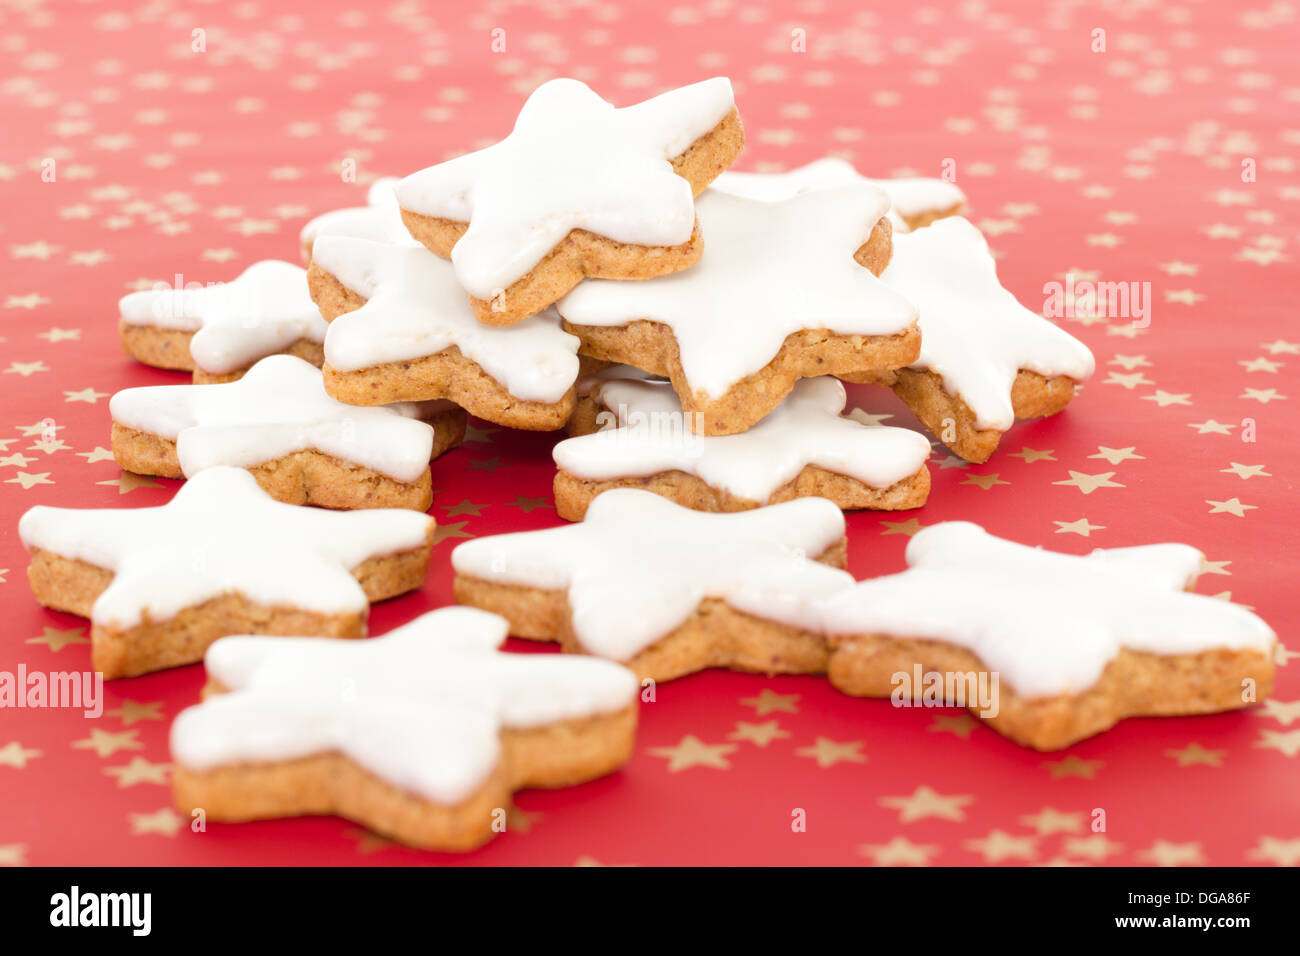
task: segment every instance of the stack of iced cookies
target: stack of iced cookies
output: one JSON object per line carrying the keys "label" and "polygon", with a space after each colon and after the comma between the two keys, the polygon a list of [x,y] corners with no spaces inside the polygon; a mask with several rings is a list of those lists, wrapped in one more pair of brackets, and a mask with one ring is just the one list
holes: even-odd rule
{"label": "stack of iced cookies", "polygon": [[[616,770],[633,752],[639,688],[715,666],[765,673],[824,674],[844,694],[897,697],[895,676],[915,673],[915,699],[969,705],[992,727],[1026,746],[1059,749],[1128,717],[1237,709],[1271,691],[1274,633],[1247,609],[1189,594],[1202,560],[1196,549],[1171,543],[1070,557],[999,540],[963,521],[934,525],[913,537],[900,573],[858,583],[848,573],[845,509],[918,509],[930,494],[930,439],[846,409],[845,381],[890,387],[939,441],[968,461],[985,462],[1016,419],[1059,413],[1094,369],[1088,348],[1009,294],[955,184],[937,179],[870,180],[835,158],[779,174],[729,173],[745,141],[729,80],[716,77],[619,110],[573,79],[546,82],[528,98],[511,133],[495,145],[372,187],[367,206],[323,214],[301,230],[307,267],[262,261],[227,283],[136,292],[120,302],[121,344],[147,365],[193,372],[193,383],[128,389],[111,400],[113,454],[125,470],[190,480],[165,507],[128,510],[31,509],[19,524],[39,602],[90,618],[94,667],[115,678],[206,660],[206,699],[173,724],[176,804],[224,822],[321,812],[339,814],[419,847],[468,850],[500,831],[514,789],[574,784]],[[504,427],[569,433],[554,446],[556,511],[572,525],[474,539],[452,552],[456,602],[363,643],[369,606],[423,585],[433,540],[431,461],[463,440],[467,413]],[[506,634],[558,643],[577,658],[502,653]],[[993,700],[963,694],[993,682]]]}

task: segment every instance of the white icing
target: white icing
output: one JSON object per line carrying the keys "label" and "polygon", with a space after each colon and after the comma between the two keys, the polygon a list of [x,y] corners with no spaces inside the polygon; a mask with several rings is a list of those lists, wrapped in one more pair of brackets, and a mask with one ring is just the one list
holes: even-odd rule
{"label": "white icing", "polygon": [[922,336],[921,353],[913,368],[930,370],[942,377],[945,390],[963,399],[974,414],[977,428],[1007,431],[1015,419],[1010,390],[1021,367],[1046,376],[1067,376],[1077,381],[1086,380],[1094,371],[1094,358],[1086,346],[1050,321],[1024,307],[998,281],[995,264],[983,235],[964,217],[948,217],[918,231],[895,237],[892,259],[880,279],[916,304]]}
{"label": "white icing", "polygon": [[375,181],[368,190],[367,205],[363,207],[348,207],[326,212],[308,221],[300,231],[300,242],[305,246],[311,247],[317,238],[324,235],[341,235],[387,243],[410,244],[414,243],[402,221],[394,190],[399,178],[386,177]]}
{"label": "white icing", "polygon": [[397,246],[340,236],[320,236],[313,249],[313,261],[348,288],[369,300],[360,309],[334,319],[325,340],[325,361],[336,370],[352,371],[381,364],[422,358],[455,346],[518,399],[550,403],[560,401],[578,376],[578,339],[562,330],[556,313],[551,309],[508,327],[491,327],[478,322],[449,264],[421,246]]}
{"label": "white icing", "polygon": [[558,302],[563,318],[580,325],[618,327],[642,319],[668,324],[675,335],[685,376],[692,390],[717,398],[744,378],[761,370],[776,356],[788,335],[806,329],[825,329],[844,335],[891,335],[906,331],[916,319],[915,308],[852,258],[889,207],[885,193],[864,183],[801,194],[780,202],[761,202],[709,189],[696,203],[707,244],[697,265],[670,276],[634,282],[587,280]]}
{"label": "white icing", "polygon": [[653,246],[677,245],[691,239],[695,221],[691,184],[674,173],[670,161],[723,120],[735,104],[729,79],[715,78],[668,92],[628,108],[616,109],[580,81],[559,78],[540,85],[526,101],[509,136],[494,145],[409,175],[396,187],[400,207],[414,213],[470,223],[451,253],[461,286],[478,298],[491,299],[533,269],[572,229],[584,229],[619,242]]}
{"label": "white icing", "polygon": [[618,427],[562,441],[552,451],[557,466],[570,474],[594,481],[646,476],[675,469],[697,476],[709,485],[762,504],[781,486],[794,479],[808,465],[815,465],[882,490],[918,472],[931,454],[930,442],[919,433],[901,428],[865,425],[840,416],[847,402],[844,388],[836,379],[824,377],[799,381],[784,402],[744,433],[713,437],[696,435],[686,425],[680,403],[669,384],[643,381],[611,380],[600,385],[599,402],[617,417]]}
{"label": "white icing", "polygon": [[618,665],[589,657],[502,653],[497,649],[507,632],[504,618],[473,608],[451,607],[430,612],[381,637],[363,641],[245,636],[224,637],[209,648],[204,662],[209,675],[229,690],[178,714],[171,731],[171,750],[178,765],[201,772],[232,764],[281,762],[324,753],[340,753],[387,782],[441,804],[460,804],[485,784],[501,757],[500,731],[507,728],[535,728],[619,711],[636,701],[639,687],[633,673]]}
{"label": "white icing", "polygon": [[866,182],[885,191],[891,200],[890,217],[896,231],[910,231],[904,218],[948,210],[967,201],[964,192],[953,183],[941,179],[921,177],[909,178],[875,179],[862,176],[849,162],[833,157],[826,157],[783,173],[752,173],[725,171],[714,182],[713,187],[732,194],[767,201],[781,200],[809,190],[829,188],[856,182]]}
{"label": "white icing", "polygon": [[95,625],[128,628],[138,625],[146,613],[152,621],[168,620],[184,609],[225,594],[238,593],[257,604],[298,608],[327,614],[363,612],[368,599],[350,571],[367,559],[423,547],[433,519],[403,508],[334,512],[279,503],[262,490],[248,471],[216,466],[200,472],[180,488],[168,505],[134,509],[75,509],[38,506],[26,511],[19,523],[20,538],[27,549],[37,548],[114,571],[114,579],[93,605],[91,620]]}
{"label": "white icing", "polygon": [[815,622],[814,602],[852,585],[851,575],[812,560],[844,537],[845,521],[839,508],[822,498],[805,498],[739,513],[715,514],[691,511],[644,490],[612,489],[596,497],[583,522],[562,527],[479,538],[460,545],[451,553],[454,571],[502,584],[567,591],[575,636],[586,652],[625,662],[682,624],[705,598],[718,598],[746,613],[798,627]]}
{"label": "white icing", "polygon": [[119,301],[121,319],[128,324],[195,332],[191,340],[191,354],[199,368],[213,374],[224,374],[244,368],[259,358],[279,352],[301,339],[324,342],[326,325],[309,294],[305,269],[279,260],[265,260],[252,265],[233,281],[179,289],[162,284],[153,289],[130,293]]}
{"label": "white icing", "polygon": [[945,522],[924,529],[912,537],[906,552],[908,571],[862,582],[824,602],[820,612],[824,629],[830,634],[877,634],[944,641],[971,650],[1021,696],[1029,698],[1080,693],[1092,686],[1121,648],[1164,655],[1189,654],[1221,647],[1270,653],[1275,635],[1261,619],[1238,605],[1181,590],[1196,579],[1202,556],[1198,550],[1182,544],[1163,544],[1095,551],[1087,557],[1059,554],[999,539],[968,522]]}
{"label": "white icing", "polygon": [[241,380],[227,384],[158,386],[128,389],[113,395],[109,410],[115,422],[175,441],[181,470],[188,478],[212,466],[252,467],[301,450],[313,450],[372,469],[404,483],[418,480],[426,471],[433,446],[434,429],[420,419],[422,411],[416,403],[400,403],[392,406],[354,407],[335,400],[326,393],[321,372],[311,364],[291,355],[274,355],[258,361]]}

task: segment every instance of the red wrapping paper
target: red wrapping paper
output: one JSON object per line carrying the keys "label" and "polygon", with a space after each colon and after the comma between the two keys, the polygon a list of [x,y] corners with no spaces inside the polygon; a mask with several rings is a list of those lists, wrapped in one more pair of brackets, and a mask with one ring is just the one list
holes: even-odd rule
{"label": "red wrapping paper", "polygon": [[[950,519],[969,519],[1004,537],[1070,552],[1175,539],[1201,548],[1211,562],[1198,590],[1254,607],[1281,636],[1273,701],[1247,711],[1207,717],[1133,720],[1054,755],[1015,746],[957,710],[902,709],[839,695],[824,679],[709,672],[659,686],[657,702],[643,706],[635,757],[621,772],[574,789],[521,792],[507,832],[481,851],[458,857],[405,850],[334,817],[211,826],[199,833],[169,806],[167,727],[203,684],[201,664],[106,685],[101,719],[64,709],[0,710],[0,863],[25,864],[1059,864],[1293,864],[1300,862],[1300,664],[1286,647],[1297,618],[1294,411],[1300,344],[1293,311],[1300,141],[1293,11],[1239,5],[1054,7],[1027,1],[860,8],[854,3],[757,4],[263,3],[39,6],[0,14],[0,197],[0,606],[0,671],[88,670],[87,621],[38,608],[27,589],[16,521],[29,506],[140,507],[167,502],[178,483],[124,475],[109,457],[108,395],[124,387],[186,380],[127,360],[116,343],[116,299],[159,280],[222,281],[262,258],[298,259],[297,230],[310,214],[364,202],[364,182],[414,170],[503,136],[527,92],[553,75],[575,75],[620,105],[717,73],[732,77],[749,142],[736,169],[776,171],[835,153],[870,175],[938,175],[948,160],[998,258],[1002,281],[1034,310],[1045,302],[1044,284],[1065,278],[1150,283],[1150,327],[1120,316],[1063,320],[1097,354],[1098,373],[1062,416],[1017,426],[986,465],[964,465],[936,449],[930,502],[917,512],[850,514],[850,569],[858,578],[902,569],[908,529]],[[553,525],[551,435],[516,433],[478,422],[469,442],[432,465],[440,540],[425,589],[373,608],[371,634],[451,602],[449,552],[460,538]],[[853,386],[850,404],[912,428],[917,422],[887,391]]]}

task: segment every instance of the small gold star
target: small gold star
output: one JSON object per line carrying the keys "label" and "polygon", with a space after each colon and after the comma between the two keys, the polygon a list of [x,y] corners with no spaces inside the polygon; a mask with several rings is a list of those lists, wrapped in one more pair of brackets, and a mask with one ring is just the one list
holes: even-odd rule
{"label": "small gold star", "polygon": [[1286,866],[1290,867],[1300,865],[1300,838],[1286,840],[1268,836],[1261,836],[1258,840],[1255,847],[1246,855],[1250,859],[1271,862],[1279,866]]}
{"label": "small gold star", "polygon": [[519,495],[516,495],[514,501],[506,503],[510,506],[517,507],[521,509],[525,514],[529,514],[533,511],[542,508],[551,508],[554,506],[545,498],[531,498]]}
{"label": "small gold star", "polygon": [[51,343],[55,343],[66,340],[75,341],[80,339],[81,334],[81,330],[77,329],[68,329],[52,328],[44,332],[38,333],[36,337],[45,339]]}
{"label": "small gold star", "polygon": [[1239,360],[1238,364],[1242,366],[1248,372],[1256,372],[1277,373],[1278,369],[1284,366],[1285,363],[1277,362],[1261,357],[1251,360]]}
{"label": "small gold star", "polygon": [[0,845],[0,866],[7,867],[17,867],[26,865],[26,858],[27,846],[22,844]]}
{"label": "small gold star", "polygon": [[1010,482],[1000,480],[998,472],[985,475],[977,475],[968,473],[961,484],[975,485],[979,487],[983,490],[989,490],[996,485],[1009,485]]}
{"label": "small gold star", "polygon": [[119,717],[123,724],[127,726],[141,720],[163,720],[163,714],[161,713],[162,701],[158,701],[145,704],[139,703],[129,699],[123,699],[120,707],[116,709],[105,711],[106,716]]}
{"label": "small gold star", "polygon": [[1246,388],[1244,392],[1239,398],[1244,399],[1256,400],[1263,404],[1267,404],[1273,400],[1285,400],[1287,396],[1280,394],[1275,388],[1263,389]]}
{"label": "small gold star", "polygon": [[1058,461],[1054,456],[1054,450],[1037,450],[1024,446],[1020,452],[1011,454],[1009,457],[1016,457],[1021,458],[1027,463],[1031,463],[1042,460],[1049,461]]}
{"label": "small gold star", "polygon": [[1236,475],[1244,480],[1254,477],[1272,477],[1272,475],[1264,471],[1265,465],[1246,465],[1235,462],[1230,462],[1230,467],[1219,470],[1223,473],[1230,473]]}
{"label": "small gold star", "polygon": [[1246,510],[1259,510],[1257,506],[1242,503],[1234,497],[1224,501],[1205,500],[1207,504],[1211,505],[1210,514],[1227,513],[1239,517],[1245,517]]}
{"label": "small gold star", "polygon": [[881,521],[880,524],[887,530],[881,531],[882,536],[901,534],[910,537],[919,532],[923,527],[917,518],[912,518],[902,522],[897,522]]}
{"label": "small gold star", "polygon": [[833,766],[840,762],[863,763],[867,762],[867,757],[858,751],[863,745],[861,741],[838,742],[819,736],[813,746],[801,748],[795,751],[796,756],[813,758],[821,769],[825,769]]}
{"label": "small gold star", "polygon": [[142,783],[151,783],[165,786],[171,765],[164,763],[153,763],[137,755],[126,765],[104,768],[104,774],[117,778],[118,787],[122,788]]}
{"label": "small gold star", "polygon": [[475,536],[471,533],[464,531],[467,522],[463,521],[449,524],[440,523],[435,526],[434,541],[435,546],[445,540],[450,539],[471,538]]}
{"label": "small gold star", "polygon": [[1118,449],[1110,448],[1106,446],[1098,446],[1098,453],[1087,457],[1091,459],[1106,459],[1110,465],[1117,465],[1127,460],[1145,460],[1144,456],[1135,454],[1135,446]]}
{"label": "small gold star", "polygon": [[878,866],[912,865],[917,866],[927,865],[931,857],[940,852],[940,848],[934,845],[913,843],[902,836],[896,836],[889,843],[881,845],[864,845],[859,847],[860,855],[871,858],[874,864]]}
{"label": "small gold star", "polygon": [[955,795],[945,796],[926,786],[920,786],[909,796],[885,796],[878,799],[879,804],[889,809],[899,810],[901,823],[907,823],[932,817],[959,822],[965,820],[965,812],[962,808],[974,801],[975,797],[968,795]]}
{"label": "small gold star", "polygon": [[982,855],[987,863],[994,863],[1011,858],[1032,860],[1037,852],[1037,836],[1014,836],[999,829],[994,829],[984,838],[964,840],[964,845],[970,852]]}
{"label": "small gold star", "polygon": [[89,738],[75,741],[70,745],[75,749],[93,749],[100,758],[105,758],[122,749],[131,750],[143,749],[144,744],[136,738],[138,730],[131,730],[115,733],[92,728]]}
{"label": "small gold star", "polygon": [[1157,839],[1150,848],[1139,853],[1140,858],[1152,861],[1159,866],[1200,865],[1205,862],[1199,842],[1183,843],[1173,843],[1168,841]]}
{"label": "small gold star", "polygon": [[1184,405],[1191,406],[1193,403],[1190,399],[1190,393],[1183,393],[1179,394],[1167,392],[1158,388],[1156,392],[1148,396],[1142,396],[1142,400],[1152,401],[1162,408],[1174,405]]}
{"label": "small gold star", "polygon": [[34,473],[18,472],[11,478],[7,479],[5,483],[16,484],[21,485],[24,490],[28,490],[33,487],[38,485],[55,484],[49,477],[50,473]]}
{"label": "small gold star", "polygon": [[456,505],[450,506],[443,506],[448,518],[463,515],[467,515],[475,517],[480,517],[482,511],[488,505],[476,505],[468,499],[464,499]]}
{"label": "small gold star", "polygon": [[119,489],[119,494],[123,495],[141,488],[162,488],[160,484],[152,478],[122,471],[119,478],[95,482],[97,485],[114,486]]}
{"label": "small gold star", "polygon": [[382,836],[362,828],[350,828],[344,831],[344,836],[355,841],[356,845],[356,850],[359,854],[368,855],[394,846],[393,842]]}
{"label": "small gold star", "polygon": [[184,825],[184,820],[176,811],[169,807],[164,807],[152,813],[135,813],[129,814],[129,818],[132,835],[156,834],[170,837],[174,837]]}
{"label": "small gold star", "polygon": [[96,446],[91,452],[78,452],[77,455],[86,459],[86,464],[91,464],[103,461],[113,461],[114,457],[111,451],[101,446]]}
{"label": "small gold star", "polygon": [[507,831],[523,834],[528,833],[536,823],[542,819],[544,814],[525,811],[518,807],[512,806],[507,812],[506,827]]}
{"label": "small gold star", "polygon": [[470,461],[466,467],[470,470],[476,470],[488,473],[492,473],[500,467],[502,467],[502,459],[498,456],[491,457],[493,458]]}
{"label": "small gold star", "polygon": [[790,734],[781,728],[775,719],[761,723],[750,723],[742,721],[737,721],[735,731],[728,735],[728,740],[743,741],[749,741],[760,747],[766,747],[772,740],[788,738]]}
{"label": "small gold star", "polygon": [[1149,367],[1153,364],[1143,355],[1132,355],[1116,354],[1113,358],[1108,361],[1108,364],[1116,364],[1121,366],[1127,371],[1131,371],[1135,368],[1142,367]]}
{"label": "small gold star", "polygon": [[1183,767],[1201,764],[1217,767],[1221,766],[1222,757],[1228,752],[1224,750],[1208,750],[1193,742],[1181,750],[1175,749],[1168,749],[1164,751],[1165,755],[1177,761],[1179,766]]}
{"label": "small gold star", "polygon": [[1123,373],[1111,371],[1107,373],[1108,377],[1102,384],[1117,384],[1130,391],[1138,386],[1155,385],[1154,381],[1147,378],[1143,372]]}
{"label": "small gold star", "polygon": [[1085,824],[1083,812],[1063,812],[1050,807],[1045,807],[1036,814],[1027,814],[1020,817],[1021,822],[1026,826],[1034,829],[1039,836],[1048,836],[1058,832],[1071,834],[1083,831]]}
{"label": "small gold star", "polygon": [[502,429],[496,428],[487,428],[481,429],[471,425],[467,425],[465,432],[464,442],[490,443],[493,439],[489,436]]}
{"label": "small gold star", "polygon": [[1096,861],[1103,861],[1108,856],[1122,852],[1122,845],[1113,841],[1104,833],[1095,833],[1080,837],[1068,837],[1063,840],[1061,851],[1068,855],[1084,857]]}
{"label": "small gold star", "polygon": [[1072,470],[1068,470],[1071,479],[1052,482],[1056,485],[1077,487],[1085,496],[1101,488],[1126,487],[1121,484],[1110,480],[1116,472],[1093,474],[1092,475]]}
{"label": "small gold star", "polygon": [[100,398],[106,397],[110,394],[106,392],[98,392],[92,388],[87,388],[77,391],[64,390],[65,402],[71,403],[78,402],[90,404],[96,404]]}
{"label": "small gold star", "polygon": [[745,698],[738,701],[741,705],[754,707],[757,716],[763,716],[773,712],[798,713],[797,701],[800,699],[800,695],[780,695],[765,687],[757,697]]}
{"label": "small gold star", "polygon": [[861,424],[869,426],[881,426],[886,420],[895,417],[891,414],[872,414],[867,412],[860,408],[854,408],[848,413],[846,417]]}
{"label": "small gold star", "polygon": [[1093,779],[1095,774],[1105,763],[1100,760],[1083,760],[1072,753],[1058,761],[1045,761],[1040,764],[1043,768],[1048,769],[1053,779],[1061,779],[1071,777],[1079,777],[1087,779]]}
{"label": "small gold star", "polygon": [[1078,534],[1084,537],[1089,537],[1092,531],[1105,530],[1105,526],[1090,524],[1086,517],[1070,522],[1055,520],[1052,522],[1058,526],[1055,533],[1073,533]]}
{"label": "small gold star", "polygon": [[1274,749],[1282,753],[1287,757],[1294,757],[1300,753],[1300,729],[1282,732],[1268,730],[1260,730],[1260,739],[1255,742],[1254,747],[1268,749]]}
{"label": "small gold star", "polygon": [[46,644],[52,652],[58,652],[70,645],[83,644],[90,644],[89,639],[83,636],[86,628],[77,628],[66,630],[45,627],[41,636],[28,639],[24,643],[31,644]]}
{"label": "small gold star", "polygon": [[1294,720],[1300,720],[1300,700],[1285,702],[1271,698],[1262,701],[1262,709],[1258,712],[1260,716],[1275,719],[1284,726],[1289,726]]}
{"label": "small gold star", "polygon": [[1213,419],[1200,423],[1189,423],[1188,427],[1196,429],[1198,435],[1211,434],[1216,434],[1231,435],[1231,429],[1236,427],[1234,424],[1220,423]]}
{"label": "small gold star", "polygon": [[19,742],[13,741],[0,748],[0,767],[10,767],[18,769],[24,769],[29,761],[42,755],[42,750],[24,748]]}
{"label": "small gold star", "polygon": [[667,771],[673,773],[699,766],[720,769],[729,769],[730,765],[725,756],[738,748],[733,744],[708,745],[693,735],[685,735],[675,747],[650,748],[647,752],[653,756],[668,759]]}
{"label": "small gold star", "polygon": [[963,739],[969,739],[971,733],[979,722],[968,714],[963,713],[955,715],[936,714],[927,730],[931,732],[944,732],[951,733]]}
{"label": "small gold star", "polygon": [[1300,343],[1293,343],[1284,341],[1279,339],[1271,343],[1262,344],[1261,348],[1274,355],[1281,354],[1300,354]]}

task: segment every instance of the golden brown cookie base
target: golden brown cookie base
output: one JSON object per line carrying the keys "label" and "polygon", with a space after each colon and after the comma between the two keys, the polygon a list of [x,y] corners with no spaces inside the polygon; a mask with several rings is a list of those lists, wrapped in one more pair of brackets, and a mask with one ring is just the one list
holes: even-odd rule
{"label": "golden brown cookie base", "polygon": [[[703,246],[698,224],[687,242],[673,246],[648,246],[618,242],[583,229],[572,230],[531,270],[491,300],[468,296],[478,321],[488,325],[501,326],[516,324],[559,300],[585,277],[627,280],[640,280],[663,276],[685,269],[699,260]],[[736,160],[744,144],[744,132],[738,112],[734,109],[712,130],[701,137],[672,162],[675,172],[690,182],[695,196]],[[424,215],[403,209],[400,214],[410,234],[434,253],[446,259],[468,227],[469,223]]]}
{"label": "golden brown cookie base", "polygon": [[342,754],[330,753],[270,764],[238,764],[199,773],[178,765],[173,772],[173,791],[176,807],[186,815],[201,807],[209,821],[233,822],[307,815],[337,815],[409,845],[428,850],[467,851],[486,843],[504,823],[514,789],[568,786],[608,774],[626,762],[632,754],[637,717],[636,702],[615,713],[528,729],[502,730],[502,758],[488,780],[469,798],[454,806],[443,805],[386,782]]}
{"label": "golden brown cookie base", "polygon": [[[119,337],[124,353],[142,363],[156,368],[193,372],[193,384],[212,384],[238,380],[247,371],[247,367],[224,374],[210,373],[198,368],[189,349],[194,332],[145,325],[131,324],[119,319]],[[277,354],[289,354],[303,359],[318,367],[324,363],[323,344],[300,338]]]}
{"label": "golden brown cookie base", "polygon": [[[829,648],[824,636],[734,610],[722,600],[706,598],[682,624],[623,664],[644,680],[667,681],[713,666],[768,674],[825,672]],[[572,627],[572,617],[566,590],[549,590],[493,582],[483,578],[457,573],[454,579],[454,593],[458,603],[485,609],[506,617],[515,636],[528,639],[558,641],[566,653],[589,653],[580,645]],[[843,538],[815,559],[825,564],[842,569],[846,566],[846,542]]]}
{"label": "golden brown cookie base", "polygon": [[[260,605],[236,593],[220,595],[162,621],[153,621],[147,616],[135,627],[124,628],[91,623],[91,665],[107,679],[126,677],[200,661],[211,642],[228,634],[268,634],[294,636],[361,637],[365,631],[365,613],[323,614],[297,608]],[[34,597],[43,606],[89,618],[96,599],[113,580],[111,570],[39,549],[32,549],[28,577]],[[427,542],[419,548],[368,559],[352,570],[370,602],[377,602],[423,586],[433,537],[432,527]]]}
{"label": "golden brown cookie base", "polygon": [[[1081,694],[1022,699],[1005,681],[999,681],[997,716],[981,718],[1000,733],[1021,744],[1040,750],[1057,750],[1105,730],[1126,717],[1204,714],[1244,707],[1241,682],[1249,678],[1255,682],[1255,700],[1271,694],[1274,672],[1272,660],[1259,652],[1218,649],[1197,654],[1159,655],[1122,649],[1103,672],[1097,683]],[[988,668],[972,651],[946,642],[875,635],[834,635],[828,673],[834,687],[852,696],[891,697],[893,674],[902,673],[912,679],[914,665],[920,664],[923,673],[956,674],[987,672]],[[978,715],[978,703],[968,709]]]}
{"label": "golden brown cookie base", "polygon": [[915,231],[929,225],[938,220],[952,216],[966,214],[966,205],[963,201],[944,209],[928,210],[908,216],[900,214],[911,231]]}
{"label": "golden brown cookie base", "polygon": [[[332,397],[349,404],[368,406],[404,401],[449,399],[476,416],[500,425],[527,430],[547,431],[561,428],[573,409],[575,391],[571,388],[557,403],[526,401],[515,397],[500,383],[486,373],[478,363],[463,356],[458,347],[452,346],[436,354],[410,360],[383,364],[353,371],[341,371],[327,364],[323,368],[325,388]],[[336,277],[313,262],[307,273],[312,297],[327,321],[361,308],[367,300],[342,284]]]}
{"label": "golden brown cookie base", "polygon": [[[965,460],[976,463],[986,462],[997,448],[1003,433],[996,429],[978,429],[974,414],[964,400],[946,392],[941,376],[929,370],[898,369],[891,371],[853,372],[837,375],[845,381],[880,385],[891,388],[909,407],[923,424],[950,449]],[[1046,377],[1026,369],[1020,369],[1014,382],[1011,395],[1013,409],[1017,419],[1028,419],[1053,415],[1063,410],[1075,395],[1075,381],[1065,376]]]}
{"label": "golden brown cookie base", "polygon": [[670,379],[685,412],[694,433],[706,435],[726,435],[745,431],[781,403],[801,378],[857,372],[863,368],[890,369],[914,362],[920,350],[920,333],[916,327],[891,336],[847,336],[820,329],[798,331],[788,336],[775,357],[761,370],[743,379],[716,399],[692,390],[683,370],[676,339],[669,325],[638,319],[622,327],[585,326],[564,322],[564,328],[581,339],[583,353],[606,361],[626,364]]}
{"label": "golden brown cookie base", "polygon": [[927,499],[930,486],[929,470],[923,465],[916,473],[884,489],[876,488],[851,477],[808,464],[795,478],[776,489],[767,501],[760,502],[734,495],[726,490],[709,485],[697,476],[678,470],[657,473],[649,476],[604,480],[586,480],[560,469],[554,479],[553,491],[557,514],[566,520],[581,521],[594,497],[615,488],[635,488],[649,491],[685,507],[705,512],[738,512],[803,497],[820,497],[828,499],[843,509],[902,510],[921,507]]}

